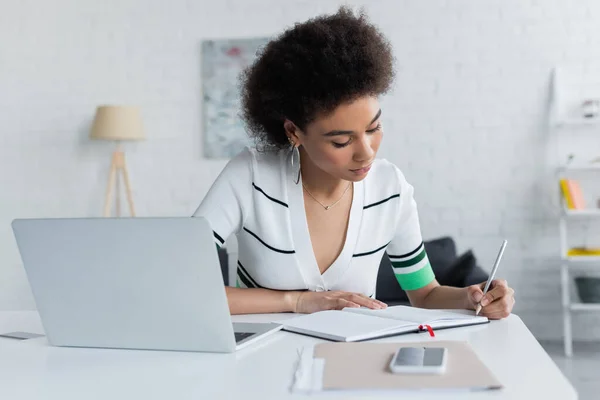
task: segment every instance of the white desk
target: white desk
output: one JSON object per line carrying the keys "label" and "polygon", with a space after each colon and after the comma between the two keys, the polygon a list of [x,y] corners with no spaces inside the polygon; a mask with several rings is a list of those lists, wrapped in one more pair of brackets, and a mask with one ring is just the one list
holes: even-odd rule
{"label": "white desk", "polygon": [[[318,339],[282,331],[234,354],[222,354],[104,349],[60,348],[48,346],[45,337],[22,341],[0,338],[0,392],[3,399],[29,400],[34,399],[66,400],[75,399],[188,399],[200,400],[225,399],[259,399],[310,398],[306,395],[291,394],[289,390],[297,358],[297,347],[318,343]],[[506,387],[502,391],[453,394],[418,393],[412,396],[421,400],[445,398],[478,399],[499,398],[522,399],[554,398],[563,400],[578,398],[575,390],[517,316],[513,315],[507,319],[480,326],[437,331],[435,340],[468,340],[479,356]],[[43,333],[37,312],[0,312],[0,332],[21,330],[30,332]],[[290,317],[290,314],[235,316],[236,321],[266,321]],[[429,336],[422,333],[381,339],[381,342],[401,342],[426,340]],[[326,394],[318,397],[333,400],[349,397]],[[378,396],[357,395],[349,398],[373,398]],[[397,394],[380,397],[387,398],[399,398]]]}

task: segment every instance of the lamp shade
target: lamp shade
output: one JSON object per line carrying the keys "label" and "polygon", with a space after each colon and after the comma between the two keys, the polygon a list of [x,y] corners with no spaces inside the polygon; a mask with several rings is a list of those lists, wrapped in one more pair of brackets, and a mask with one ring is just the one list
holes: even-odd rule
{"label": "lamp shade", "polygon": [[98,106],[90,135],[91,139],[120,141],[135,140],[145,140],[141,115],[139,108],[134,106]]}

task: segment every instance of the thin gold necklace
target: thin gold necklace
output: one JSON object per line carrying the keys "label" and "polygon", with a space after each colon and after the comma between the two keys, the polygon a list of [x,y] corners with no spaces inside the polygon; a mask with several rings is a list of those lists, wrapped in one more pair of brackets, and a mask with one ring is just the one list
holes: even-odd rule
{"label": "thin gold necklace", "polygon": [[325,205],[322,203],[317,199],[315,197],[306,187],[303,181],[302,185],[303,187],[312,198],[323,207],[326,211],[333,207],[340,202],[345,195],[347,191],[348,191],[350,187],[352,182],[350,182],[344,192],[338,200],[333,203],[329,205]]}

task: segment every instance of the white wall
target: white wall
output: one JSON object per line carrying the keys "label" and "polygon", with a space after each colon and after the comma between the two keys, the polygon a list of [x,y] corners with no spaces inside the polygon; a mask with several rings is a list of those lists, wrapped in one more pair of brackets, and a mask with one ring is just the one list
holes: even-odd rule
{"label": "white wall", "polygon": [[[201,148],[200,40],[207,38],[271,35],[297,21],[337,9],[338,1],[193,1],[189,0],[33,1],[1,1],[0,10],[0,309],[30,309],[34,307],[9,224],[14,217],[100,216],[111,146],[86,139],[95,107],[99,103],[130,103],[142,106],[149,140],[126,148],[135,199],[139,216],[190,215],[226,161],[203,160]],[[396,90],[382,101],[386,140],[380,155],[398,164],[416,188],[425,238],[453,234],[462,250],[473,248],[481,263],[489,269],[502,238],[510,241],[500,273],[517,290],[516,310],[539,338],[558,338],[561,334],[557,222],[552,206],[555,186],[549,179],[551,161],[547,160],[545,123],[551,67],[556,63],[600,57],[600,2],[594,0],[564,1],[395,0],[366,2],[371,17],[392,40],[399,66]],[[575,338],[592,338],[591,327],[600,325],[600,319],[593,316],[575,318]]]}

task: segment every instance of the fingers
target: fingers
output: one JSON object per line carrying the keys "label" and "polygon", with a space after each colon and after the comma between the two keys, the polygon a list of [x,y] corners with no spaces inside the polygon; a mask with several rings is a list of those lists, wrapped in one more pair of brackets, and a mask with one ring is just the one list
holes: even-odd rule
{"label": "fingers", "polygon": [[506,280],[498,279],[492,281],[490,286],[493,288],[501,286],[508,288],[508,285]]}
{"label": "fingers", "polygon": [[372,309],[383,309],[387,307],[387,304],[359,293],[345,292],[332,292],[333,296],[338,297],[359,305],[359,306],[366,307]]}
{"label": "fingers", "polygon": [[483,287],[479,287],[482,285],[474,285],[467,288],[470,301],[473,305],[478,305],[481,300],[483,296]]}
{"label": "fingers", "polygon": [[361,306],[360,305],[351,301],[347,300],[343,298],[338,298],[333,301],[332,306],[330,309],[340,310],[347,307],[354,308],[358,308]]}
{"label": "fingers", "polygon": [[498,299],[508,294],[509,289],[511,290],[513,289],[508,288],[506,281],[502,280],[495,280],[491,282],[490,288],[491,288],[481,300],[480,302],[483,308],[484,307]]}
{"label": "fingers", "polygon": [[[497,287],[508,287],[505,280],[493,280],[490,284],[489,290],[485,297],[483,295],[483,291],[487,282],[487,281],[482,282],[468,287],[469,297],[475,305],[481,303],[482,307],[494,301],[498,296],[498,292]],[[488,299],[484,301],[485,298]],[[493,290],[496,289],[496,291]]]}
{"label": "fingers", "polygon": [[482,309],[482,314],[487,317],[491,319],[499,319],[508,317],[512,311],[513,307],[515,303],[514,297],[514,290],[510,288],[506,288],[506,294],[499,298]]}
{"label": "fingers", "polygon": [[347,299],[361,306],[367,307],[371,309],[382,309],[388,306],[384,303],[375,299],[373,299],[364,295],[356,293],[348,293],[348,296],[343,296]]}
{"label": "fingers", "polygon": [[346,307],[354,308],[361,307],[365,307],[373,309],[382,309],[388,307],[385,303],[358,293],[338,291],[329,291],[325,292],[304,292],[297,296],[294,311],[298,313],[311,313],[324,310],[340,310]]}

